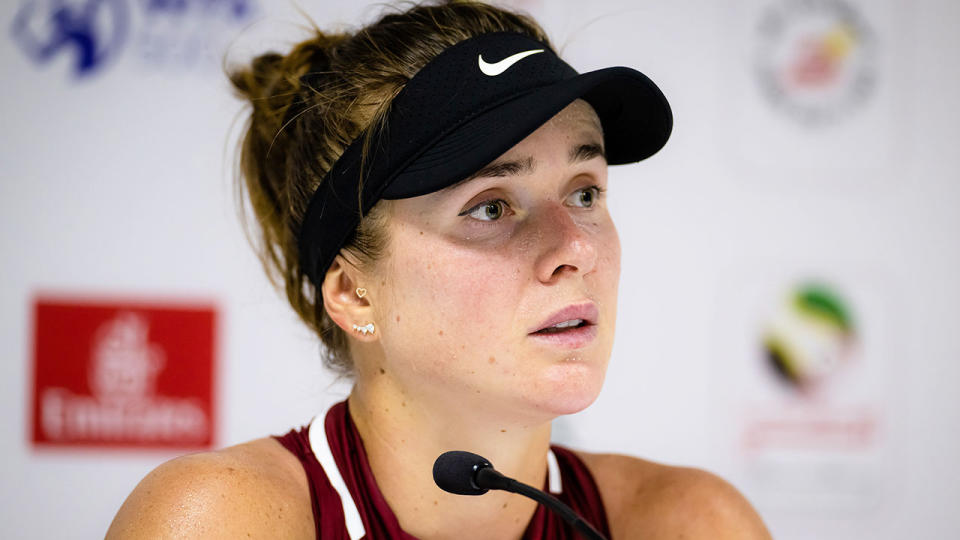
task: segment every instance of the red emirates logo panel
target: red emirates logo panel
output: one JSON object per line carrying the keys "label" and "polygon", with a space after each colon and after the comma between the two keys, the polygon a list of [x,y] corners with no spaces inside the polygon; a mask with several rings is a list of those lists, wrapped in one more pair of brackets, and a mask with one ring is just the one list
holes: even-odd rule
{"label": "red emirates logo panel", "polygon": [[216,333],[216,309],[211,305],[102,301],[40,297],[34,304],[34,379],[32,403],[32,441],[34,445],[159,448],[209,448],[213,443],[215,420],[213,396]]}

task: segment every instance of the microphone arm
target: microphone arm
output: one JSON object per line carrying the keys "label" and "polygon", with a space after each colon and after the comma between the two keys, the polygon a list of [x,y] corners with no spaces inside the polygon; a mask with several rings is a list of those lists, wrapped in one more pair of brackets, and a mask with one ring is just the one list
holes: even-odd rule
{"label": "microphone arm", "polygon": [[473,479],[477,487],[485,490],[490,489],[502,490],[522,495],[532,499],[543,505],[548,509],[558,515],[565,521],[572,526],[583,536],[589,540],[606,540],[604,536],[600,533],[568,506],[556,498],[549,494],[513,479],[505,476],[497,471],[490,465],[486,467],[479,467],[476,471]]}

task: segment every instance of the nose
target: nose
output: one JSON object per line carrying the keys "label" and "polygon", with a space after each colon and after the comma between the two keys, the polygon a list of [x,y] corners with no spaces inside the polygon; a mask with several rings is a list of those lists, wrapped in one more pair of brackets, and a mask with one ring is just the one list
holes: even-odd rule
{"label": "nose", "polygon": [[568,208],[561,204],[551,204],[542,210],[541,217],[535,225],[539,251],[535,266],[535,272],[539,280],[544,283],[553,283],[567,273],[584,275],[593,271],[597,263],[597,249],[596,240],[587,228],[589,224],[577,221]]}

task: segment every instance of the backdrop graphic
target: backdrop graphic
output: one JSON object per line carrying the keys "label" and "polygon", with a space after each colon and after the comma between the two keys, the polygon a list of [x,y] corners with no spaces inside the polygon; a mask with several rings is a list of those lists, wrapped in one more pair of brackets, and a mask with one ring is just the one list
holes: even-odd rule
{"label": "backdrop graphic", "polygon": [[96,76],[107,70],[124,55],[136,56],[140,61],[151,66],[174,66],[180,69],[198,67],[207,71],[217,65],[225,44],[243,24],[250,22],[256,11],[256,4],[251,0],[88,0],[79,1],[49,0],[23,0],[16,9],[10,29],[11,40],[27,58],[39,65],[44,65],[66,56],[71,58],[68,71],[73,78],[80,79]]}
{"label": "backdrop graphic", "polygon": [[[604,390],[593,407],[556,422],[554,438],[573,446],[710,469],[733,482],[758,508],[777,539],[956,537],[960,443],[960,277],[960,104],[960,3],[937,0],[804,0],[554,1],[512,1],[540,20],[567,61],[582,71],[612,65],[633,65],[656,80],[675,108],[676,128],[665,150],[641,165],[611,168],[611,206],[623,246],[617,338]],[[282,3],[251,0],[17,0],[0,4],[0,69],[5,85],[0,136],[0,276],[0,398],[4,481],[0,490],[1,535],[12,538],[84,538],[101,536],[126,495],[149,470],[180,453],[286,432],[342,398],[349,386],[320,367],[317,342],[268,283],[241,230],[234,203],[232,168],[244,108],[232,95],[222,67],[270,50],[285,51],[305,35],[311,19],[323,28],[348,28],[375,18],[384,6],[346,1]]]}
{"label": "backdrop graphic", "polygon": [[32,440],[34,445],[161,448],[209,448],[213,442],[214,425],[213,390],[215,344],[215,311],[213,307],[161,304],[46,298],[37,299],[34,309]]}
{"label": "backdrop graphic", "polygon": [[715,366],[718,378],[727,378],[731,384],[715,390],[715,400],[727,410],[726,430],[738,453],[737,473],[766,507],[782,512],[868,514],[897,499],[893,487],[897,480],[890,454],[894,421],[886,407],[891,401],[891,361],[898,342],[889,331],[890,310],[897,306],[888,282],[875,275],[854,273],[852,264],[828,277],[794,276],[788,271],[775,272],[770,264],[762,275],[745,267],[730,277],[736,280],[724,286],[717,320],[729,320],[747,333],[722,332],[717,324],[716,353],[725,360]]}

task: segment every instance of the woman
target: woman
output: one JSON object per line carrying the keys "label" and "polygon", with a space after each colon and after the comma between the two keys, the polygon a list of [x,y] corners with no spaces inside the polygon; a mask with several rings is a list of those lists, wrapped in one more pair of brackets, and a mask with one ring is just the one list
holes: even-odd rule
{"label": "woman", "polygon": [[109,532],[109,537],[454,538],[573,538],[576,534],[533,502],[501,491],[470,498],[440,491],[430,474],[435,460],[444,451],[464,449],[483,455],[504,473],[530,485],[546,487],[611,538],[766,538],[764,526],[748,503],[732,487],[706,472],[660,465],[624,456],[590,454],[549,447],[551,419],[587,408],[600,391],[612,345],[620,255],[618,236],[606,208],[607,165],[643,160],[665,144],[672,123],[668,104],[656,86],[640,73],[624,67],[578,75],[554,54],[542,30],[527,17],[474,2],[450,2],[393,13],[354,34],[319,33],[285,56],[266,53],[231,79],[254,108],[240,157],[246,189],[258,220],[261,255],[269,274],[283,283],[291,305],[324,342],[330,366],[354,378],[352,394],[304,429],[210,453],[187,456],[166,463],[145,478],[121,508]]}

